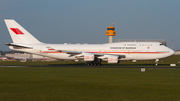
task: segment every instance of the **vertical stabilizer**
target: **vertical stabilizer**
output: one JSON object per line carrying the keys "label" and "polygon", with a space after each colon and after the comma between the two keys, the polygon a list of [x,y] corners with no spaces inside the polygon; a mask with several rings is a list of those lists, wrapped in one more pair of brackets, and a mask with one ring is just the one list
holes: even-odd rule
{"label": "vertical stabilizer", "polygon": [[37,44],[42,42],[39,41],[26,30],[14,20],[12,19],[6,19],[4,20],[5,22],[11,37],[13,41],[13,43],[26,44]]}

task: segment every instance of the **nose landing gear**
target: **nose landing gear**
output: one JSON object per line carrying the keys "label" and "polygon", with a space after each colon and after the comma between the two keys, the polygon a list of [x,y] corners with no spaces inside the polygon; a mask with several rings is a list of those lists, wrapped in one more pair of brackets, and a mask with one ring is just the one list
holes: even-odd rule
{"label": "nose landing gear", "polygon": [[155,64],[157,67],[159,59],[156,59]]}

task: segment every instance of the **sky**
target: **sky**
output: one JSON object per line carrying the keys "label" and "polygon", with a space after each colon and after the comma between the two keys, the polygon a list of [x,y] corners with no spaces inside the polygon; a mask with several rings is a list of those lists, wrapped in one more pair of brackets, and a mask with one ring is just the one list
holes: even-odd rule
{"label": "sky", "polygon": [[0,0],[0,50],[4,51],[8,51],[10,50],[8,46],[4,45],[4,43],[12,43],[11,38],[4,22],[4,19],[13,19],[15,20],[35,37],[40,41],[46,43],[58,43],[56,44],[65,43],[69,43],[74,44],[78,43],[101,44],[109,42],[109,38],[106,34],[107,27],[109,27],[114,21],[114,25],[116,29],[116,36],[113,37],[114,41],[117,39],[163,39],[167,42],[167,46],[172,49],[172,40],[173,42],[173,49],[176,50],[180,49],[180,0]]}

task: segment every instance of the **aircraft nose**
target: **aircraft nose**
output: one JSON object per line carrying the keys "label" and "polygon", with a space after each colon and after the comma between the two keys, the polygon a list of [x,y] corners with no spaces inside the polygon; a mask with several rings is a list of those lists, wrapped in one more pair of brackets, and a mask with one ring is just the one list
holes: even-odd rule
{"label": "aircraft nose", "polygon": [[170,55],[174,55],[175,52],[171,49],[170,50]]}

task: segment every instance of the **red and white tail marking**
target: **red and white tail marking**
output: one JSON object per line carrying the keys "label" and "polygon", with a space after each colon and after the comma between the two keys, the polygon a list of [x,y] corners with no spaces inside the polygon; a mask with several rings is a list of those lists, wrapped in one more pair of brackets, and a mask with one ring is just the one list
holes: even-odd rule
{"label": "red and white tail marking", "polygon": [[10,28],[15,34],[19,35],[23,35],[24,33],[22,31],[17,28]]}
{"label": "red and white tail marking", "polygon": [[37,44],[42,43],[38,40],[25,29],[19,24],[14,20],[12,19],[6,19],[3,21],[5,21],[7,28],[13,41],[13,43],[22,44]]}

